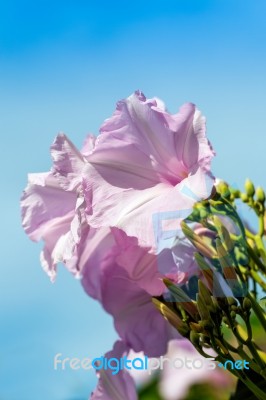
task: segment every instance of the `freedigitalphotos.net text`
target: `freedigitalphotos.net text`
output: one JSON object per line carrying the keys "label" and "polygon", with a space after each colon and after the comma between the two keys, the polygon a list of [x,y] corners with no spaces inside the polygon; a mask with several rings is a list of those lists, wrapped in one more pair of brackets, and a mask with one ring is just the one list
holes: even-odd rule
{"label": "freedigitalphotos.net text", "polygon": [[154,371],[159,370],[163,370],[166,365],[167,365],[176,370],[185,369],[193,370],[204,369],[212,370],[218,367],[226,369],[235,369],[240,370],[245,369],[249,369],[249,363],[245,360],[237,360],[235,361],[227,360],[224,364],[215,362],[215,358],[210,358],[206,359],[202,357],[192,358],[187,357],[170,359],[164,356],[157,358],[148,358],[147,356],[137,357],[130,359],[125,356],[120,358],[111,357],[113,358],[100,357],[91,359],[86,357],[81,359],[76,357],[75,358],[63,357],[61,353],[57,353],[54,358],[54,370],[63,370],[68,369],[77,370],[82,369],[87,370],[94,369],[98,371],[103,369],[112,371],[112,375],[116,375],[122,370],[141,370],[146,371],[150,374]]}

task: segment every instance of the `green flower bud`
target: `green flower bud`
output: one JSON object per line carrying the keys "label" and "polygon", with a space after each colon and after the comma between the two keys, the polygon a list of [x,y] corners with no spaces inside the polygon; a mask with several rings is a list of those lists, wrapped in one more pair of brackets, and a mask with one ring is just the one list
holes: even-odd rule
{"label": "green flower bud", "polygon": [[245,189],[248,197],[253,197],[255,193],[255,189],[254,185],[250,179],[247,179],[245,183]]}
{"label": "green flower bud", "polygon": [[248,202],[249,199],[247,194],[245,193],[241,193],[241,197],[240,195],[242,201],[245,203]]}
{"label": "green flower bud", "polygon": [[226,250],[229,252],[234,248],[234,243],[230,236],[230,234],[226,228],[222,223],[220,219],[220,218],[215,215],[213,215],[212,219],[216,229],[217,229],[218,234],[221,241]]}
{"label": "green flower bud", "polygon": [[207,212],[206,208],[202,208],[204,207],[200,208],[200,218],[203,219],[207,218],[208,216],[208,210]]}
{"label": "green flower bud", "polygon": [[194,303],[191,299],[182,289],[175,285],[172,281],[167,278],[164,278],[163,281],[166,286],[171,293],[175,302],[180,304],[184,310],[192,316],[192,318],[195,318],[198,314],[196,305]]}
{"label": "green flower bud", "polygon": [[201,295],[199,294],[196,295],[196,296],[198,311],[200,316],[202,320],[209,320],[210,318],[210,316],[208,308],[207,308],[205,303]]}
{"label": "green flower bud", "polygon": [[210,292],[203,282],[200,280],[199,279],[198,284],[199,293],[201,297],[206,305],[207,306],[211,305],[212,303],[211,295]]}
{"label": "green flower bud", "polygon": [[223,181],[221,181],[218,185],[217,190],[218,188],[219,194],[220,192],[223,197],[227,197],[230,196],[230,192],[229,187],[227,183]]}
{"label": "green flower bud", "polygon": [[212,246],[208,243],[201,237],[194,232],[183,220],[180,225],[184,234],[201,253],[206,256],[210,258],[215,258],[216,254]]}
{"label": "green flower bud", "polygon": [[236,189],[231,188],[230,190],[231,192],[232,199],[239,198],[240,198],[240,191]]}
{"label": "green flower bud", "polygon": [[159,300],[155,298],[152,298],[152,302],[161,313],[166,320],[173,326],[174,326],[179,333],[183,336],[187,335],[189,331],[189,328],[186,323],[184,323],[178,315],[169,307],[165,304]]}
{"label": "green flower bud", "polygon": [[201,203],[203,206],[204,207],[208,207],[209,205],[209,201],[207,200],[202,200]]}
{"label": "green flower bud", "polygon": [[[237,306],[237,302],[235,298],[231,297],[227,297],[228,304],[231,306]],[[233,310],[233,307],[232,308]]]}
{"label": "green flower bud", "polygon": [[257,187],[256,191],[256,195],[258,202],[263,203],[265,202],[265,193],[262,187],[258,186],[260,187]]}
{"label": "green flower bud", "polygon": [[211,321],[212,320],[203,320],[199,322],[200,326],[206,330],[210,330],[213,329],[213,325]]}
{"label": "green flower bud", "polygon": [[214,308],[216,313],[220,312],[220,308],[216,297],[212,296],[211,295],[213,306]]}
{"label": "green flower bud", "polygon": [[236,314],[235,311],[231,311],[230,314],[231,318],[234,319],[236,318]]}
{"label": "green flower bud", "polygon": [[192,321],[189,325],[192,331],[197,332],[195,333],[199,333],[203,332],[203,329],[201,325],[200,327],[200,324],[193,322]]}
{"label": "green flower bud", "polygon": [[227,317],[225,315],[224,317],[223,315],[222,320],[225,324],[229,325],[229,322]]}
{"label": "green flower bud", "polygon": [[245,296],[243,303],[243,309],[248,311],[249,310],[251,309],[252,305],[251,301],[246,297]]}
{"label": "green flower bud", "polygon": [[196,348],[200,347],[200,335],[192,330],[190,332],[190,340],[191,342]]}

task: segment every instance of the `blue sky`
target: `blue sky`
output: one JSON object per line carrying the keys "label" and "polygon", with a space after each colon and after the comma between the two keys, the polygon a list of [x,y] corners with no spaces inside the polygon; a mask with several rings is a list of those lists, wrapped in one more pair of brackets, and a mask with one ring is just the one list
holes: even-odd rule
{"label": "blue sky", "polygon": [[149,97],[158,96],[165,101],[170,111],[176,112],[180,105],[187,101],[195,102],[207,117],[208,135],[216,150],[217,156],[214,162],[214,173],[241,187],[247,175],[257,184],[266,185],[264,169],[265,130],[266,56],[265,50],[266,34],[265,19],[266,5],[264,0],[196,0],[113,2],[71,1],[0,1],[0,108],[1,168],[4,181],[1,198],[2,220],[2,257],[0,289],[0,361],[0,398],[7,400],[85,400],[95,384],[93,372],[53,371],[53,357],[58,351],[68,356],[98,356],[110,348],[116,336],[112,327],[112,319],[104,313],[99,305],[88,298],[82,291],[79,283],[60,267],[57,283],[52,286],[39,266],[39,253],[41,246],[30,242],[20,227],[19,197],[26,183],[27,172],[47,171],[50,167],[49,147],[58,131],[64,131],[79,147],[88,132],[97,133],[101,124],[113,111],[116,101],[129,95],[139,88]]}

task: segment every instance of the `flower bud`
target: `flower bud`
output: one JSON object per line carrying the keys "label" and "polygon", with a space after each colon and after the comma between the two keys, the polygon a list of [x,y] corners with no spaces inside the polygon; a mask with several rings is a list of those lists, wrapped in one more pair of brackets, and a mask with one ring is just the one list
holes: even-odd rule
{"label": "flower bud", "polygon": [[253,197],[255,193],[255,189],[254,185],[250,179],[247,179],[245,183],[245,189],[248,197]]}
{"label": "flower bud", "polygon": [[226,281],[230,282],[230,286],[235,296],[241,296],[243,289],[241,285],[240,284],[239,279],[234,266],[234,263],[230,255],[223,246],[220,240],[221,239],[216,239],[217,252],[218,254],[220,265],[221,265],[223,274],[226,280]]}
{"label": "flower bud", "polygon": [[196,348],[200,347],[200,335],[192,330],[190,332],[190,340],[191,342]]}
{"label": "flower bud", "polygon": [[211,305],[212,303],[211,295],[210,292],[205,285],[200,279],[198,282],[198,285],[199,293],[201,297],[206,305],[207,306]]}
{"label": "flower bud", "polygon": [[203,329],[201,325],[197,323],[191,322],[189,325],[192,331],[193,331],[197,333],[202,333],[203,331]]}
{"label": "flower bud", "polygon": [[260,187],[257,187],[256,192],[257,201],[261,203],[264,203],[265,201],[265,193],[262,187],[258,186]]}
{"label": "flower bud", "polygon": [[241,197],[240,195],[242,201],[245,203],[248,202],[249,199],[247,194],[245,193],[241,193]]}
{"label": "flower bud", "polygon": [[198,311],[200,316],[202,320],[209,320],[210,318],[210,316],[208,308],[207,308],[201,295],[199,294],[196,295]]}
{"label": "flower bud", "polygon": [[[235,298],[231,297],[227,297],[227,299],[229,306],[237,306],[237,302]],[[233,310],[233,307],[232,308]]]}
{"label": "flower bud", "polygon": [[[218,273],[214,270],[212,266],[208,264],[205,260],[200,254],[196,253],[195,252],[194,256],[205,279],[207,284],[207,286],[211,293],[216,295],[219,294],[219,296],[224,296],[224,293],[218,278]],[[223,301],[222,297],[221,299],[220,297],[219,301]]]}
{"label": "flower bud", "polygon": [[221,310],[218,302],[216,297],[212,296],[211,295],[213,306],[214,308],[216,313],[220,312]]}
{"label": "flower bud", "polygon": [[237,189],[231,188],[231,193],[232,199],[240,198],[240,191]]}
{"label": "flower bud", "polygon": [[224,317],[223,315],[222,320],[225,324],[229,325],[229,322],[227,317],[225,315]]}
{"label": "flower bud", "polygon": [[204,283],[200,280],[198,280],[198,286],[199,294],[206,306],[209,312],[215,313],[216,312],[216,308],[213,303],[211,293]]}
{"label": "flower bud", "polygon": [[251,309],[252,305],[251,301],[246,297],[245,296],[243,303],[243,309],[247,311]]}
{"label": "flower bud", "polygon": [[227,183],[223,181],[221,181],[218,185],[217,190],[218,188],[218,190],[221,194],[223,197],[227,197],[231,195],[230,194],[229,187]]}
{"label": "flower bud", "polygon": [[213,324],[212,324],[211,320],[203,320],[199,322],[200,326],[206,330],[211,330],[213,328]]}
{"label": "flower bud", "polygon": [[152,301],[156,307],[161,313],[166,320],[174,327],[175,327],[178,332],[183,336],[187,335],[189,331],[189,328],[186,323],[184,323],[178,315],[169,307],[157,299],[152,297]]}
{"label": "flower bud", "polygon": [[198,314],[196,305],[193,302],[189,296],[179,287],[175,285],[172,281],[167,278],[164,278],[163,281],[166,286],[173,296],[173,298],[174,302],[179,303],[181,303],[180,304],[184,310],[192,316],[192,318],[195,318]]}
{"label": "flower bud", "polygon": [[222,223],[220,219],[215,214],[212,218],[214,224],[216,228],[220,239],[223,245],[228,252],[230,252],[234,247],[234,243],[230,236],[230,233]]}
{"label": "flower bud", "polygon": [[215,258],[216,254],[212,246],[211,246],[202,238],[198,235],[183,221],[182,221],[180,225],[184,234],[201,253],[210,258]]}
{"label": "flower bud", "polygon": [[205,207],[201,207],[199,210],[199,215],[202,220],[207,218],[209,214],[207,209]]}

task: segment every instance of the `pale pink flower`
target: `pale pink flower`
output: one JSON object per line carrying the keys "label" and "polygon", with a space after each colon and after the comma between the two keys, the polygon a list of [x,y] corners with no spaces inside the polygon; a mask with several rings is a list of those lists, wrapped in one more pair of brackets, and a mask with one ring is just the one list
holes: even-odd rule
{"label": "pale pink flower", "polygon": [[[54,280],[57,262],[63,262],[72,273],[82,278],[83,286],[89,295],[101,302],[106,311],[113,315],[116,330],[129,347],[137,351],[145,350],[147,354],[152,356],[161,354],[166,351],[167,341],[173,336],[172,329],[157,311],[151,301],[151,296],[160,294],[165,290],[157,266],[156,256],[148,253],[146,248],[139,248],[137,238],[130,238],[123,232],[113,228],[112,232],[109,227],[98,229],[91,228],[86,221],[84,211],[84,198],[81,184],[82,170],[88,162],[83,152],[79,152],[63,134],[57,136],[52,148],[53,165],[52,172],[32,176],[22,198],[23,227],[33,240],[45,240],[45,246],[41,256],[42,265],[50,277]],[[172,268],[176,265],[172,259]]]}
{"label": "pale pink flower", "polygon": [[[51,278],[55,279],[57,263],[63,262],[71,272],[82,279],[82,283],[88,294],[99,301],[107,312],[113,316],[116,330],[124,343],[116,345],[114,351],[143,351],[147,356],[156,357],[166,352],[168,340],[177,337],[177,333],[157,311],[151,301],[151,296],[163,294],[165,289],[161,278],[166,275],[178,283],[184,283],[195,272],[195,264],[192,256],[193,248],[180,232],[179,222],[190,213],[195,202],[208,197],[211,193],[213,181],[210,171],[210,163],[214,153],[205,136],[205,120],[193,104],[185,104],[178,114],[170,115],[158,99],[147,100],[139,91],[125,100],[119,102],[115,114],[103,126],[94,148],[95,137],[90,136],[80,152],[65,135],[59,134],[51,148],[53,166],[50,172],[30,175],[28,185],[23,194],[21,203],[23,227],[32,240],[44,240],[45,245],[41,255],[42,266]],[[118,379],[109,390],[115,397],[135,400],[132,382],[125,376]],[[101,375],[100,383],[93,400],[113,398],[105,397],[106,383]],[[117,391],[112,391],[117,386]]]}
{"label": "pale pink flower", "polygon": [[[168,239],[176,237],[179,227],[179,221],[189,215],[195,202],[210,197],[213,184],[213,179],[210,173],[210,164],[214,153],[205,135],[205,119],[193,104],[188,103],[181,107],[179,113],[171,115],[166,110],[162,102],[157,99],[146,99],[141,92],[137,92],[126,99],[118,102],[116,110],[112,117],[106,120],[101,129],[94,148],[84,171],[84,191],[87,202],[87,218],[90,225],[96,228],[104,226],[114,226],[122,229],[130,236],[137,237],[141,246],[150,246],[153,252],[161,248],[161,240],[165,236],[163,230],[171,230],[168,235]],[[166,225],[162,229],[161,224]]]}

